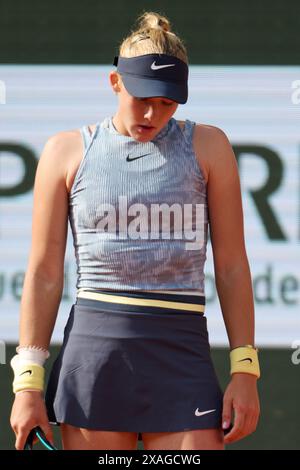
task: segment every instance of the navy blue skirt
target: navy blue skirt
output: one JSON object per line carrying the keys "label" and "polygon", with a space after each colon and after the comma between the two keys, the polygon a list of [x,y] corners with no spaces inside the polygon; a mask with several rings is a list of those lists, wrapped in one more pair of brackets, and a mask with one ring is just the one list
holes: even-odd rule
{"label": "navy blue skirt", "polygon": [[[51,371],[46,391],[45,401],[50,422],[55,424],[66,423],[77,427],[95,430],[127,432],[137,432],[141,440],[141,432],[175,432],[199,429],[220,428],[221,424],[223,395],[211,359],[206,317],[202,313],[166,308],[122,304],[77,297],[71,309],[64,333],[63,343]],[[167,294],[160,294],[165,299],[171,299]]]}

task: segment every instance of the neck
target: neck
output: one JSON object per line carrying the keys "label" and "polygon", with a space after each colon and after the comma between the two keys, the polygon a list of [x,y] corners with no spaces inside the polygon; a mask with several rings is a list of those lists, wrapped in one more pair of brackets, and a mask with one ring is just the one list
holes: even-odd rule
{"label": "neck", "polygon": [[119,117],[117,113],[116,113],[112,120],[112,122],[114,126],[119,133],[123,135],[128,136],[130,135],[126,129],[124,125]]}

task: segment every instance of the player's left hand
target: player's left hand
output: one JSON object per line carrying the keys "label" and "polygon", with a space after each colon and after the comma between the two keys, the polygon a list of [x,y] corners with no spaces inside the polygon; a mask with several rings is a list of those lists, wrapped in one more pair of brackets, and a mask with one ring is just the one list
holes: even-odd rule
{"label": "player's left hand", "polygon": [[233,426],[230,432],[224,436],[224,443],[227,444],[232,443],[241,439],[254,432],[257,426],[260,410],[259,399],[257,389],[257,378],[253,375],[245,373],[235,373],[226,389],[223,400],[223,411],[222,418],[223,430],[226,430],[230,426],[232,414],[234,414]]}

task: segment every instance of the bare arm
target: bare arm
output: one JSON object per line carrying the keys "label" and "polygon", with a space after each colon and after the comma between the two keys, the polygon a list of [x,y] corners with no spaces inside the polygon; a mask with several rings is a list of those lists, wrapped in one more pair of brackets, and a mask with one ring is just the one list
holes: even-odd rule
{"label": "bare arm", "polygon": [[245,247],[241,191],[237,163],[231,146],[225,134],[221,130],[214,128],[214,137],[210,162],[208,182],[208,202],[210,221],[210,231],[214,261],[215,279],[222,312],[228,336],[231,349],[246,344],[254,344],[254,305],[250,270]]}
{"label": "bare arm", "polygon": [[35,177],[34,189],[32,223],[32,236],[30,254],[24,282],[21,302],[20,327],[20,346],[34,345],[48,349],[62,294],[64,281],[64,263],[68,226],[68,194],[83,153],[83,144],[79,130],[73,130],[53,135],[46,143],[39,161]]}
{"label": "bare arm", "polygon": [[66,172],[70,138],[63,132],[53,136],[47,141],[39,161],[35,178],[33,208],[31,248],[24,283],[21,302],[20,323],[20,346],[35,345],[48,349],[62,294],[64,277],[64,260],[66,244],[68,221],[68,194],[66,184]]}
{"label": "bare arm", "polygon": [[[211,240],[213,251],[216,286],[226,329],[231,349],[247,344],[254,344],[254,304],[250,271],[245,247],[241,191],[237,163],[231,146],[225,133],[220,129],[213,127],[208,127],[206,131],[207,140],[208,176],[207,190]],[[223,404],[223,428],[228,429],[230,421],[234,421],[233,429],[225,436],[224,443],[229,443],[239,440],[253,432],[256,428],[259,415],[259,402],[257,390],[256,377],[247,373],[234,373],[224,395]]]}
{"label": "bare arm", "polygon": [[[34,191],[31,249],[22,292],[20,319],[20,338],[19,342],[21,346],[33,345],[48,349],[62,294],[64,277],[64,260],[67,237],[68,217],[68,188],[72,181],[70,175],[74,173],[74,162],[81,158],[82,150],[81,136],[78,131],[68,131],[54,135],[47,141],[39,161],[35,178]],[[15,449],[22,450],[29,432],[36,426],[41,426],[47,438],[53,443],[53,435],[48,419],[42,393],[35,391],[24,391],[15,396],[11,414],[10,422],[16,436]]]}

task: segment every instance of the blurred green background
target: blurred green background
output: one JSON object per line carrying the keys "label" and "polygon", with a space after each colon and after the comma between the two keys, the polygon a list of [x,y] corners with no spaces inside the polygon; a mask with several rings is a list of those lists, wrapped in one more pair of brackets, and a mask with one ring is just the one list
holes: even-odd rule
{"label": "blurred green background", "polygon": [[131,0],[127,2],[120,0],[110,2],[103,0],[88,0],[84,2],[76,0],[25,0],[15,0],[11,3],[7,0],[0,0],[0,63],[15,63],[40,64],[44,63],[79,64],[111,64],[118,45],[134,26],[135,19],[145,10],[152,10],[167,15],[174,30],[184,41],[188,50],[190,63],[197,64],[294,65],[300,62],[300,36],[299,32],[300,2],[295,0],[255,0],[251,2],[244,0],[212,0],[208,2],[196,0],[167,0],[151,1]]}

